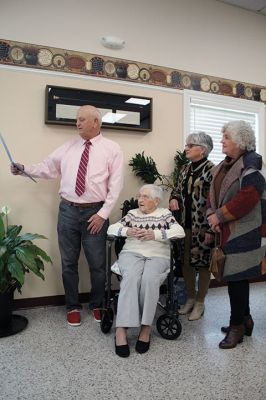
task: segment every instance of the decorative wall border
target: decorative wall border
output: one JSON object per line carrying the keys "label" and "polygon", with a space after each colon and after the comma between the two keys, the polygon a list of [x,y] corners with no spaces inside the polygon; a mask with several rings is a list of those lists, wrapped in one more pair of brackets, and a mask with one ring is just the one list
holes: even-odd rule
{"label": "decorative wall border", "polygon": [[186,89],[190,89],[250,100],[262,102],[266,103],[266,87],[205,75],[149,64],[117,58],[45,46],[13,41],[4,39],[0,39],[0,64],[14,65],[22,67],[26,67],[84,75],[88,75],[112,79],[121,80],[159,86],[181,90]]}

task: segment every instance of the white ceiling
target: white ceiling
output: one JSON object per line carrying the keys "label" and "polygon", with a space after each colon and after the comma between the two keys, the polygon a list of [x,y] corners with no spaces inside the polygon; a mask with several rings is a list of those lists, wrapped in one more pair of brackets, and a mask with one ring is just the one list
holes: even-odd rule
{"label": "white ceiling", "polygon": [[250,11],[255,12],[258,14],[266,16],[266,0],[216,0],[233,6],[234,6],[242,8]]}

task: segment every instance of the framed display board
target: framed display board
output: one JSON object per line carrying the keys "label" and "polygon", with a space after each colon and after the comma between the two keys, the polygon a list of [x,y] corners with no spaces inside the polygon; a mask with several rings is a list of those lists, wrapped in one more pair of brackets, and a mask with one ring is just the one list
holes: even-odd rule
{"label": "framed display board", "polygon": [[88,90],[46,85],[45,112],[45,124],[76,125],[76,114],[79,107],[83,105],[93,105],[101,112],[102,118],[102,128],[108,128],[147,132],[152,131],[152,98],[121,94]]}

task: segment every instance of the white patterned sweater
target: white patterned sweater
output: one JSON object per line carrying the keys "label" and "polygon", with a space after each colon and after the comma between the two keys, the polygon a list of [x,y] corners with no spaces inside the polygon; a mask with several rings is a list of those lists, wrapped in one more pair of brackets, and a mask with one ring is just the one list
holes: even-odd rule
{"label": "white patterned sweater", "polygon": [[[108,231],[108,235],[127,237],[125,245],[124,246],[122,252],[131,252],[138,253],[146,257],[157,257],[170,258],[170,248],[168,239],[175,238],[183,238],[185,235],[183,228],[178,224],[170,211],[165,208],[158,208],[151,213],[147,214],[142,213],[139,209],[134,209],[129,211],[126,216],[116,223],[109,226]],[[134,237],[128,237],[127,236],[127,228],[133,228],[152,229],[155,235],[155,240],[143,241]]]}

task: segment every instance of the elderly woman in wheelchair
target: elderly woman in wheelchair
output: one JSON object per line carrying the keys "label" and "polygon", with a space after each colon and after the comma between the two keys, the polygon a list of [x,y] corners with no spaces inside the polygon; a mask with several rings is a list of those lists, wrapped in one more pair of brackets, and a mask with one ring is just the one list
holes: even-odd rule
{"label": "elderly woman in wheelchair", "polygon": [[183,238],[185,234],[183,229],[176,221],[168,209],[159,207],[163,193],[159,186],[149,184],[141,187],[138,196],[138,208],[131,210],[118,222],[109,226],[108,235],[121,236],[126,238],[125,244],[119,255],[118,262],[122,277],[118,302],[116,324],[115,349],[117,355],[121,357],[128,357],[130,353],[127,337],[127,328],[134,327],[141,327],[135,348],[138,353],[146,353],[149,349],[152,323],[155,315],[160,286],[167,276],[170,264],[170,257],[169,238]]}

